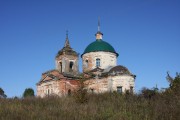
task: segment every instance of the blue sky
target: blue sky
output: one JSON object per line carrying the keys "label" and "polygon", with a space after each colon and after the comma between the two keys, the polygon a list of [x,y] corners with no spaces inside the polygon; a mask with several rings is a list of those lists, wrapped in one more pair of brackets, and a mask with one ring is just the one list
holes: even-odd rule
{"label": "blue sky", "polygon": [[[69,35],[70,43],[73,49],[82,54],[87,45],[96,40],[94,35],[97,31],[97,25],[98,17],[100,17],[101,23],[101,30],[104,34],[103,39],[112,45],[119,54],[118,60],[118,64],[126,66],[129,70],[137,76],[135,83],[137,91],[144,87],[152,88],[157,84],[159,88],[164,88],[169,86],[166,80],[166,73],[168,70],[173,77],[176,72],[180,72],[180,1],[176,0],[0,0],[0,87],[3,88],[8,97],[21,96],[26,88],[31,87],[36,91],[36,83],[40,80],[42,72],[55,68],[55,56],[59,50],[63,47],[65,39],[66,30],[69,30]],[[82,64],[80,58],[79,67],[82,71]]]}

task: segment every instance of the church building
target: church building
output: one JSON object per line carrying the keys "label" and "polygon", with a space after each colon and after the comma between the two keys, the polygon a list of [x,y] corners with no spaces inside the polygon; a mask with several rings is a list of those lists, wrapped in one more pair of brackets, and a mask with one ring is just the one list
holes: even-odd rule
{"label": "church building", "polygon": [[83,70],[81,74],[79,71],[79,67],[78,64],[79,60],[79,56],[77,52],[72,49],[69,41],[68,34],[66,34],[66,38],[64,46],[61,50],[59,50],[55,58],[56,65],[55,69],[44,72],[40,80],[37,84],[37,96],[42,97],[53,95],[64,96],[69,95],[75,91],[79,88],[80,84],[79,80],[84,79],[85,89],[90,93],[96,93],[113,92],[115,91],[119,93],[129,92],[134,93],[135,81],[136,76],[129,71],[126,67],[121,65],[117,65],[117,59],[119,55],[111,45],[107,42],[103,40],[103,34],[100,30],[100,25],[98,22],[98,30],[96,34],[95,33],[96,40],[89,44],[85,49],[81,56],[82,62],[82,66]]}

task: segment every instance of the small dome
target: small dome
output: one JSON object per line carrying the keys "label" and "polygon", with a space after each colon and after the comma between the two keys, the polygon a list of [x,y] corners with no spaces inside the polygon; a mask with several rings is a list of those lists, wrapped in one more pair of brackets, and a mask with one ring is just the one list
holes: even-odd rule
{"label": "small dome", "polygon": [[78,56],[78,53],[71,48],[70,43],[68,37],[68,33],[66,33],[66,38],[64,47],[60,50],[58,52],[56,56],[56,58],[60,56],[61,55],[69,55]]}
{"label": "small dome", "polygon": [[83,54],[81,55],[84,55],[86,53],[93,52],[102,51],[107,52],[111,52],[116,54],[117,57],[118,55],[118,53],[116,53],[115,49],[108,43],[102,40],[103,39],[99,39],[95,41],[88,45],[85,50]]}
{"label": "small dome", "polygon": [[109,73],[113,73],[113,72],[121,74],[127,74],[132,75],[129,70],[125,67],[120,65],[116,66],[110,69]]}

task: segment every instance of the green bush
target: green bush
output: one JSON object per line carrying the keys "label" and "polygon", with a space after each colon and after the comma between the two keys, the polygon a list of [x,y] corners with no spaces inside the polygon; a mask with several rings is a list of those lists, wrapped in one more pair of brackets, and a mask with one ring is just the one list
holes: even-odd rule
{"label": "green bush", "polygon": [[34,97],[34,90],[31,88],[26,88],[23,94],[24,99],[26,97]]}
{"label": "green bush", "polygon": [[3,89],[1,87],[0,89],[0,98],[6,98],[7,97]]}
{"label": "green bush", "polygon": [[74,92],[73,97],[74,97],[76,102],[79,103],[86,103],[88,101],[87,94],[88,94],[86,89],[85,88],[84,79],[82,79],[78,82],[80,83],[78,88],[77,91]]}

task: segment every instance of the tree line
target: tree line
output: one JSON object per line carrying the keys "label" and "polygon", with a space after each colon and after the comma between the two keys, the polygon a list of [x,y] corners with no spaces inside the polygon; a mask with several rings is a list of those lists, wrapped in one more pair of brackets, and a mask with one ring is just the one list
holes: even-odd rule
{"label": "tree line", "polygon": [[[35,96],[34,91],[32,88],[26,88],[23,94],[23,98],[30,97],[34,97]],[[0,98],[7,98],[7,96],[2,88],[0,88]],[[17,98],[16,96],[15,98]]]}

